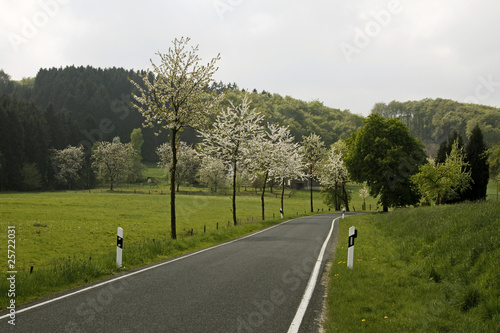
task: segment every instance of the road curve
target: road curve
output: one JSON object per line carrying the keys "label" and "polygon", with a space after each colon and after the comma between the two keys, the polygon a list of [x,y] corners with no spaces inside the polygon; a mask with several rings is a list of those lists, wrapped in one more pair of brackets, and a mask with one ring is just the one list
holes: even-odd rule
{"label": "road curve", "polygon": [[[333,220],[341,215],[332,213],[294,219],[246,237],[151,266],[146,270],[141,269],[126,273],[88,288],[82,288],[66,292],[67,297],[55,301],[45,300],[24,306],[25,311],[16,314],[15,326],[9,325],[6,318],[0,319],[0,331],[5,332],[202,332],[287,332],[295,316],[323,244],[330,233]],[[317,330],[317,316],[321,308],[322,298],[321,291],[315,290],[312,295],[311,305],[306,310],[299,332],[313,332]],[[321,264],[320,273],[324,270],[325,262],[331,259],[338,232],[338,223],[326,247],[326,254]],[[7,315],[4,310],[0,317]]]}

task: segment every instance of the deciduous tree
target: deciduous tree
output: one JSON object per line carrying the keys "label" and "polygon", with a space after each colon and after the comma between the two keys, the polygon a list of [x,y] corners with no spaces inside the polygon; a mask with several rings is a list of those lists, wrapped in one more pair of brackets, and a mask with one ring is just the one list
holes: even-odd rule
{"label": "deciduous tree", "polygon": [[83,146],[76,147],[72,146],[68,146],[66,149],[60,150],[53,149],[51,155],[52,165],[54,169],[55,173],[55,177],[58,182],[62,184],[67,185],[69,189],[71,189],[71,185],[76,183],[79,178],[79,171],[82,169],[84,161],[84,150]]}
{"label": "deciduous tree", "polygon": [[389,206],[403,206],[415,204],[419,201],[419,195],[411,186],[410,177],[418,171],[418,167],[424,163],[426,159],[423,144],[409,133],[408,129],[399,119],[385,119],[377,114],[372,114],[364,121],[365,125],[357,132],[353,133],[351,137],[346,141],[348,146],[348,154],[344,160],[352,180],[359,182],[366,182],[370,189],[370,196],[375,197],[379,196],[385,212]]}
{"label": "deciduous tree", "polygon": [[[177,192],[179,192],[180,185],[183,181],[192,184],[194,183],[196,175],[201,163],[200,158],[196,152],[191,146],[184,142],[180,142],[178,149],[178,161],[176,175]],[[158,166],[165,170],[166,174],[169,174],[172,166],[172,153],[170,143],[165,143],[157,148],[157,154],[159,158]]]}
{"label": "deciduous tree", "polygon": [[343,160],[343,155],[336,147],[332,147],[328,154],[326,159],[321,163],[319,175],[318,177],[320,182],[325,188],[324,193],[326,194],[325,199],[326,203],[329,205],[333,204],[335,210],[340,210],[342,203],[349,212],[349,196],[345,186],[349,179],[349,174]]}
{"label": "deciduous tree", "polygon": [[[268,123],[264,136],[257,137],[255,142],[252,144],[254,148],[250,166],[251,171],[263,172],[263,183],[261,196],[262,218],[264,221],[265,217],[265,192],[267,183],[270,178],[274,182],[277,178],[281,185],[282,181],[275,176],[279,173],[275,169],[280,167],[282,165],[283,145],[287,143],[293,144],[293,139],[288,128],[274,124]],[[283,199],[281,208],[283,209]]]}
{"label": "deciduous tree", "polygon": [[95,149],[93,149],[92,156],[92,166],[98,178],[110,184],[110,191],[113,191],[114,185],[126,179],[129,174],[132,170],[135,153],[130,143],[127,144],[121,143],[119,137],[115,137],[112,142],[102,142],[96,143]]}
{"label": "deciduous tree", "polygon": [[210,188],[217,193],[219,189],[225,189],[228,183],[228,176],[226,171],[226,167],[223,161],[209,156],[208,156],[203,159],[202,165],[199,170],[200,183],[204,184]]}
{"label": "deciduous tree", "polygon": [[447,157],[444,163],[427,163],[419,167],[419,172],[411,176],[411,182],[417,187],[419,191],[426,199],[430,203],[441,204],[444,197],[452,199],[468,188],[471,181],[470,172],[464,170],[467,165],[464,159],[464,156],[457,139],[452,146],[452,151]]}
{"label": "deciduous tree", "polygon": [[134,161],[131,173],[128,178],[128,181],[133,182],[141,178],[142,172],[144,172],[146,168],[142,163],[142,148],[144,140],[141,128],[136,128],[131,132],[130,139],[130,143],[134,151]]}
{"label": "deciduous tree", "polygon": [[366,210],[366,198],[370,197],[369,196],[369,190],[367,186],[365,184],[359,191],[359,195],[363,200],[363,210]]}
{"label": "deciduous tree", "polygon": [[302,155],[304,158],[304,162],[307,170],[306,174],[309,179],[310,187],[310,204],[311,212],[314,212],[313,201],[313,182],[316,178],[317,174],[317,167],[320,162],[324,157],[326,153],[326,149],[322,140],[321,137],[314,133],[312,133],[308,136],[304,136],[301,145],[302,151]]}
{"label": "deciduous tree", "polygon": [[248,164],[254,154],[254,142],[259,140],[255,139],[263,135],[263,128],[261,124],[263,116],[257,109],[251,109],[248,95],[245,95],[240,104],[236,106],[231,102],[229,107],[221,112],[216,118],[210,129],[199,131],[202,141],[199,146],[199,150],[203,156],[210,156],[224,161],[231,172],[233,189],[232,203],[233,223],[237,225],[236,210],[236,185],[238,166]]}
{"label": "deciduous tree", "polygon": [[131,81],[138,93],[132,95],[135,101],[134,105],[142,114],[145,118],[145,125],[154,128],[158,126],[170,132],[169,136],[172,153],[172,165],[170,169],[171,215],[171,237],[176,240],[176,213],[175,204],[176,176],[178,157],[178,146],[184,130],[189,127],[196,129],[204,127],[208,122],[210,117],[217,108],[224,96],[208,91],[213,75],[217,70],[216,63],[220,58],[219,54],[205,65],[200,65],[201,58],[197,54],[199,50],[197,46],[188,48],[190,38],[182,38],[173,40],[173,45],[166,54],[156,53],[160,58],[160,65],[151,62],[154,71],[149,70],[145,73],[137,73],[143,80],[139,83]]}
{"label": "deciduous tree", "polygon": [[304,171],[305,167],[301,153],[301,148],[299,144],[294,142],[294,138],[287,127],[278,127],[271,140],[273,143],[272,156],[271,164],[269,170],[269,176],[273,178],[282,186],[281,197],[281,210],[284,215],[284,201],[285,181],[292,179],[301,179],[305,176]]}

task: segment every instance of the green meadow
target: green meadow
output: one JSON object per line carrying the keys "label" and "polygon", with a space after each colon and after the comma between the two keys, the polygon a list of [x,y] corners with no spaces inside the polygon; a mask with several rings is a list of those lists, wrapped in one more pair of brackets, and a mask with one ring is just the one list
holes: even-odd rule
{"label": "green meadow", "polygon": [[[229,191],[215,194],[203,188],[181,187],[180,195],[176,195],[178,240],[170,240],[170,198],[167,183],[155,187],[145,184],[123,185],[111,193],[105,187],[89,191],[46,192],[42,193],[0,193],[0,229],[5,231],[0,234],[0,244],[7,244],[7,226],[16,226],[16,269],[18,273],[18,304],[62,290],[94,281],[119,272],[115,267],[117,227],[124,228],[124,244],[123,261],[124,269],[129,269],[220,243],[265,228],[282,221],[279,215],[280,202],[279,189],[275,188],[273,193],[266,193],[266,220],[261,222],[261,207],[260,194],[249,188],[242,188],[237,197],[237,214],[240,225],[234,226],[232,222],[231,201]],[[309,191],[293,191],[286,189],[284,202],[285,220],[310,214]],[[314,192],[315,214],[328,212],[328,207],[324,204],[320,192]],[[353,199],[352,204],[360,210],[362,202],[357,193],[359,185],[352,185]],[[7,259],[0,263],[1,272],[7,272]],[[0,294],[0,307],[4,307],[9,300]],[[366,202],[376,206],[376,200],[370,197]],[[3,291],[6,282],[1,280],[0,285]]]}
{"label": "green meadow", "polygon": [[[328,302],[328,318],[324,326],[328,332],[500,332],[500,201],[490,200],[484,202],[459,204],[455,205],[400,209],[384,214],[378,213],[350,217],[340,221],[340,236],[330,274]],[[350,226],[355,226],[358,231],[354,249],[354,266],[352,270],[346,267],[348,230]]]}

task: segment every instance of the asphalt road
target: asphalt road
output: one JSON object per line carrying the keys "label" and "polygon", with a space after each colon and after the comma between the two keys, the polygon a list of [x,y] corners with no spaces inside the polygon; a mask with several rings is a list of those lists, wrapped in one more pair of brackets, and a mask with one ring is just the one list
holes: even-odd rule
{"label": "asphalt road", "polygon": [[[341,214],[325,214],[295,219],[250,236],[199,252],[150,266],[148,270],[137,269],[109,280],[90,289],[85,288],[69,291],[66,298],[40,305],[45,300],[24,306],[41,305],[16,314],[15,326],[9,325],[6,318],[0,320],[0,332],[7,332],[212,332],[287,332],[294,318],[324,242],[331,230],[332,220]],[[323,299],[323,287],[317,283],[298,332],[316,332]],[[332,259],[334,247],[338,233],[337,222],[320,267],[320,278],[327,261]]]}

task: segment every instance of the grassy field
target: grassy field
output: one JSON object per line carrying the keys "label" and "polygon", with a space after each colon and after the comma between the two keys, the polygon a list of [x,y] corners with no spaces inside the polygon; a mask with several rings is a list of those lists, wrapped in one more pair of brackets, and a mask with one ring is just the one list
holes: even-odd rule
{"label": "grassy field", "polygon": [[[19,272],[17,286],[19,290],[18,304],[61,290],[93,281],[115,273],[114,260],[116,253],[116,237],[117,227],[124,228],[124,247],[123,264],[128,269],[220,243],[281,222],[279,216],[280,200],[277,188],[274,194],[268,193],[266,197],[266,222],[260,222],[261,212],[260,195],[249,189],[242,189],[237,198],[237,208],[238,218],[243,225],[234,227],[232,222],[231,201],[228,193],[215,195],[204,189],[181,187],[181,194],[177,196],[177,230],[179,241],[170,241],[170,208],[167,184],[161,183],[157,188],[139,184],[118,186],[116,192],[109,192],[104,188],[88,191],[76,191],[40,193],[0,193],[0,229],[5,231],[0,234],[0,244],[7,244],[7,226],[16,226],[16,268]],[[309,192],[287,190],[284,203],[286,219],[310,214]],[[316,213],[328,212],[328,208],[323,202],[320,192],[314,192]],[[357,195],[360,186],[352,185],[353,197],[352,204],[361,207],[361,200]],[[9,300],[4,295],[0,295],[0,307],[4,307]],[[0,262],[0,271],[7,272],[7,259]],[[4,278],[0,283],[0,290],[7,286]],[[366,202],[376,205],[375,199],[369,198]]]}
{"label": "grassy field", "polygon": [[[500,332],[500,203],[494,199],[486,202],[406,209],[399,209],[387,214],[373,214],[351,217],[341,221],[341,232],[330,274],[331,278],[329,286],[327,332]],[[346,268],[348,227],[355,225],[358,231],[354,254],[354,265],[353,270]]]}
{"label": "grassy field", "polygon": [[[150,196],[146,194],[94,192],[18,193],[0,194],[0,223],[3,231],[9,225],[15,225],[17,232],[17,253],[21,268],[28,269],[31,265],[36,267],[49,264],[53,261],[75,256],[88,257],[103,252],[115,245],[117,227],[123,227],[126,243],[131,244],[143,242],[147,240],[168,238],[170,234],[170,216],[169,195],[160,195],[155,188]],[[181,237],[190,233],[191,229],[196,233],[213,230],[225,227],[232,223],[231,202],[230,197],[223,195],[177,195],[177,234]],[[260,220],[261,214],[260,196],[255,195],[241,195],[237,197],[237,217],[244,223]],[[284,202],[286,219],[309,213],[310,209],[307,191],[298,191],[288,198],[288,191]],[[266,198],[266,219],[279,218],[280,198],[270,194]],[[323,204],[320,193],[315,192],[315,212],[328,211],[328,207]],[[2,261],[0,267],[4,271],[6,263]],[[5,241],[7,235],[3,234],[1,239]]]}
{"label": "grassy field", "polygon": [[490,180],[489,184],[488,182],[487,193],[487,198],[490,200],[500,200],[499,193],[496,182],[492,180]]}

